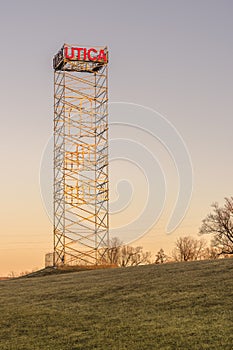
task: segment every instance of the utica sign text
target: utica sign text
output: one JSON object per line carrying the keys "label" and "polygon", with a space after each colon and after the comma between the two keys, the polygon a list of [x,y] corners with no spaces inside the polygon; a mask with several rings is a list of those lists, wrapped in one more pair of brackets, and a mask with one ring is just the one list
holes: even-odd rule
{"label": "utica sign text", "polygon": [[92,48],[88,48],[90,49],[78,47],[64,47],[64,58],[70,60],[75,60],[103,62],[107,62],[107,54],[104,49],[96,50],[98,49]]}

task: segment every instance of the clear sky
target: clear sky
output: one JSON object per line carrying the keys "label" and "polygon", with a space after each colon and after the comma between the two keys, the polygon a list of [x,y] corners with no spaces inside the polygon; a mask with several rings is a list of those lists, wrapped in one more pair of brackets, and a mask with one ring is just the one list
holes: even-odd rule
{"label": "clear sky", "polygon": [[[180,235],[197,233],[202,219],[210,210],[210,204],[214,201],[222,202],[224,197],[232,195],[233,164],[231,153],[233,146],[233,34],[233,2],[229,0],[194,0],[112,1],[44,0],[37,1],[29,0],[13,1],[0,1],[1,79],[0,89],[1,109],[0,113],[1,121],[0,135],[1,145],[0,250],[0,275],[42,267],[45,253],[52,251],[52,225],[44,209],[41,198],[39,181],[41,157],[53,130],[53,81],[52,58],[64,42],[80,45],[108,45],[110,52],[109,77],[109,94],[110,102],[136,103],[158,111],[175,127],[182,137],[189,151],[193,167],[193,193],[189,209],[183,221],[172,234],[167,235],[165,229],[177,191],[177,180],[173,181],[172,170],[165,166],[165,174],[172,203],[167,200],[160,220],[147,235],[135,242],[156,253],[162,246],[167,253],[172,249],[175,239]],[[145,113],[145,128],[151,128],[150,122]],[[122,164],[125,178],[129,169]],[[157,147],[152,149],[156,157]]]}

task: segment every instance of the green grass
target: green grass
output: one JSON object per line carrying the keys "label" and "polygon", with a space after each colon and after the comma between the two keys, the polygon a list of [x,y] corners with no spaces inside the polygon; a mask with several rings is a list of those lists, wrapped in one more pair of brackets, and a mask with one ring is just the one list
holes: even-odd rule
{"label": "green grass", "polygon": [[4,281],[0,281],[0,350],[6,350],[90,350],[94,349],[109,350],[153,350],[202,349],[233,350],[233,258],[224,260],[156,265],[117,269],[111,269],[77,272],[59,275]]}

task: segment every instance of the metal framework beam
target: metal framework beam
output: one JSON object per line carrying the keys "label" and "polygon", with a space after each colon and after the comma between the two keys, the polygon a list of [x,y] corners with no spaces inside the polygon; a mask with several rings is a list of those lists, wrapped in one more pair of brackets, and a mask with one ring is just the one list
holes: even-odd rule
{"label": "metal framework beam", "polygon": [[[63,52],[73,49],[70,45],[65,44],[54,58],[54,266],[85,264],[91,265],[103,263],[106,250],[109,244],[109,205],[108,197],[109,193],[108,166],[108,71],[107,60],[96,58],[92,60],[81,55],[68,59]],[[107,48],[101,48],[102,54],[107,56]]]}

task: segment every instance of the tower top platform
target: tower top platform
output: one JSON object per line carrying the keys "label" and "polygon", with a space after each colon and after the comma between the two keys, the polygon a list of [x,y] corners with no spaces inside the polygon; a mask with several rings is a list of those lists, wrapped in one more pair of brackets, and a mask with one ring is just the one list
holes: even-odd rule
{"label": "tower top platform", "polygon": [[70,71],[83,72],[94,73],[98,71],[105,65],[108,63],[108,52],[107,47],[85,47],[76,45],[64,44],[62,47],[54,57],[53,60],[53,67],[55,71]]}

